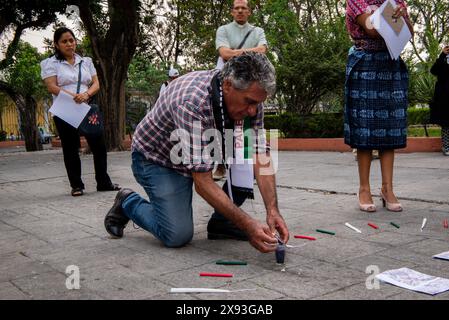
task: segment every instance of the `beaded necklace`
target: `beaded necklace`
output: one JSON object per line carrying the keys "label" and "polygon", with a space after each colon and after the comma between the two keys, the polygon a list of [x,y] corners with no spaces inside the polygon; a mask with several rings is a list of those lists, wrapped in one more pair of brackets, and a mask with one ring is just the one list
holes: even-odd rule
{"label": "beaded necklace", "polygon": [[223,104],[223,84],[221,79],[219,79],[219,107],[221,116],[222,128],[221,132],[222,138],[222,144],[220,148],[220,153],[222,156],[222,164],[224,164],[226,168],[227,169],[228,169],[228,165],[226,160],[226,156],[224,153],[225,148],[226,144],[225,125],[224,107]]}
{"label": "beaded necklace", "polygon": [[222,164],[225,166],[226,170],[226,175],[228,194],[232,202],[234,202],[232,191],[232,187],[231,189],[232,184],[230,175],[229,170],[229,165],[227,161],[226,156],[224,153],[225,148],[226,144],[225,123],[224,107],[223,102],[223,84],[221,79],[218,80],[219,84],[218,88],[219,90],[219,107],[221,116],[222,128],[221,132],[222,136],[222,144],[220,147],[220,153],[222,156]]}

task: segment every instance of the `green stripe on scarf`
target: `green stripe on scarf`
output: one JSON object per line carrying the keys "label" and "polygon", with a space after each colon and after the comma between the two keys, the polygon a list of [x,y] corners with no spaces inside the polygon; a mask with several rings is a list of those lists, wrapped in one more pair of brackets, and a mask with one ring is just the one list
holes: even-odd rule
{"label": "green stripe on scarf", "polygon": [[252,159],[253,154],[252,149],[252,142],[251,129],[251,119],[247,116],[244,120],[244,124],[243,128],[244,132],[244,158],[245,160],[250,159]]}

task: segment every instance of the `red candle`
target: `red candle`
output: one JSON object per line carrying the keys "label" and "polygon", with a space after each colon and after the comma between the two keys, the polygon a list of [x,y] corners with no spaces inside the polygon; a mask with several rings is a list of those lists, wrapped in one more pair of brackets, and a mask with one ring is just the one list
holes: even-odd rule
{"label": "red candle", "polygon": [[376,229],[376,230],[380,228],[374,224],[370,223],[367,224],[374,229]]}
{"label": "red candle", "polygon": [[308,236],[297,235],[293,236],[297,239],[303,239],[313,241],[317,240],[316,239],[316,238]]}
{"label": "red candle", "polygon": [[202,272],[204,273],[200,273],[200,276],[205,277],[233,277],[233,275],[231,274],[227,274],[211,273],[206,273]]}

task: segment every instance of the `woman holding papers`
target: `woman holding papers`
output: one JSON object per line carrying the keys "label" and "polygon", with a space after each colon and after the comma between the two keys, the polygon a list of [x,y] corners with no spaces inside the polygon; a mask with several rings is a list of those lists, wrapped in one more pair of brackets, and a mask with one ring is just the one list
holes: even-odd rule
{"label": "woman holding papers", "polygon": [[[86,57],[82,57],[75,53],[77,44],[74,34],[70,29],[64,27],[57,29],[54,33],[54,46],[55,54],[41,62],[41,76],[48,90],[53,96],[54,100],[62,91],[72,96],[76,104],[87,103],[92,96],[96,94],[99,89],[99,83],[96,71],[91,59]],[[63,150],[64,160],[65,165],[72,190],[71,196],[79,196],[83,195],[84,186],[81,176],[81,164],[79,155],[80,139],[78,129],[72,126],[59,117],[55,116],[53,118],[60,137]],[[93,154],[95,170],[95,176],[97,184],[97,191],[109,191],[120,190],[119,186],[112,183],[107,172],[107,152],[103,135],[93,137],[85,137]],[[80,83],[80,89],[78,94],[76,94],[79,81]],[[73,108],[73,106],[68,106],[68,108]],[[80,81],[78,78],[81,73]]]}
{"label": "woman holding papers", "polygon": [[440,125],[442,128],[442,136],[443,154],[449,157],[449,46],[445,46],[441,54],[431,69],[431,73],[437,77],[437,82],[435,86],[435,92],[431,105],[430,103],[431,111],[431,122]]}
{"label": "woman holding papers", "polygon": [[[346,75],[345,102],[345,143],[357,149],[360,183],[358,197],[360,211],[375,212],[376,207],[373,201],[369,182],[372,150],[379,150],[382,175],[382,188],[380,193],[384,206],[390,211],[398,212],[403,210],[393,191],[393,169],[395,149],[406,147],[407,131],[407,125],[406,112],[408,104],[408,72],[405,64],[400,58],[396,60],[392,59],[385,41],[371,24],[370,17],[386,0],[347,0],[346,20],[347,28],[354,44],[349,53]],[[397,5],[390,19],[396,21],[402,21],[403,25],[412,32],[412,28],[404,1],[396,0]]]}

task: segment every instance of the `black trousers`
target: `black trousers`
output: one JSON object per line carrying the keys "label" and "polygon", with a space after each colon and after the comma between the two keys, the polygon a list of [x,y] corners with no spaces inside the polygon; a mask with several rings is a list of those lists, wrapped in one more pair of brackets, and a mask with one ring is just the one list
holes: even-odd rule
{"label": "black trousers", "polygon": [[[239,191],[238,189],[234,188],[231,187],[233,199],[234,204],[238,207],[239,207],[244,203],[247,198],[247,195],[243,192]],[[224,215],[219,212],[215,210],[211,218],[215,219],[224,220],[228,220],[228,219],[224,217]],[[222,189],[229,197],[228,186],[228,182],[226,181],[223,186]]]}
{"label": "black trousers", "polygon": [[[79,155],[80,141],[79,131],[59,118],[55,116],[54,120],[61,142],[63,151],[64,161],[68,177],[72,188],[79,188],[84,189],[84,185],[81,176],[81,163]],[[85,137],[93,155],[94,160],[95,176],[98,188],[107,187],[111,185],[111,181],[109,176],[107,173],[107,152],[103,135],[96,137]]]}

